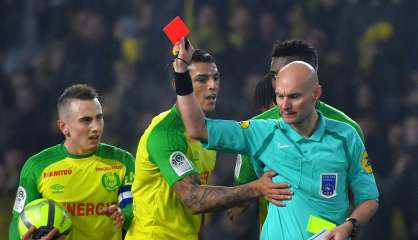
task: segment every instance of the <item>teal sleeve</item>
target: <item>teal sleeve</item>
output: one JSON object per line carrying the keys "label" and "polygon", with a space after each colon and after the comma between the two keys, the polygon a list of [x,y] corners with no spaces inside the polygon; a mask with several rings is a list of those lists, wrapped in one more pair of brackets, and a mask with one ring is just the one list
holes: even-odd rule
{"label": "teal sleeve", "polygon": [[206,123],[208,131],[208,141],[204,146],[207,148],[211,149],[244,154],[251,156],[255,156],[264,143],[265,140],[270,133],[274,131],[277,125],[274,120],[259,120],[261,119],[240,122],[229,120],[221,120],[207,119]]}
{"label": "teal sleeve", "polygon": [[184,132],[173,128],[168,129],[154,129],[152,133],[150,133],[147,144],[147,149],[150,161],[158,166],[163,177],[171,187],[176,182],[192,174],[198,173],[198,171],[192,160],[192,157],[188,155],[188,146]]}
{"label": "teal sleeve", "polygon": [[21,172],[18,190],[17,189],[16,197],[12,213],[12,219],[9,228],[9,239],[13,240],[16,239],[20,239],[18,231],[17,222],[20,214],[25,206],[30,202],[34,200],[42,197],[38,190],[37,186],[38,182],[35,169],[36,167],[33,160],[29,159],[24,165]]}
{"label": "teal sleeve", "polygon": [[237,157],[234,176],[236,183],[241,184],[243,184],[248,183],[257,179],[257,176],[254,170],[253,164],[252,164],[250,156],[238,154]]}
{"label": "teal sleeve", "polygon": [[351,155],[348,180],[350,185],[353,192],[354,200],[354,204],[357,205],[367,200],[378,200],[379,194],[375,180],[369,160],[368,155],[363,143],[358,135],[354,135],[349,145],[351,149],[350,152]]}
{"label": "teal sleeve", "polygon": [[[235,168],[235,172],[234,176],[236,183],[240,184],[244,184],[252,181],[257,179],[257,176],[260,176],[263,172],[263,167],[259,161],[256,161],[249,156],[245,155],[238,154],[236,163]],[[276,119],[280,118],[280,111],[278,107],[274,106],[268,110],[254,117],[253,119]]]}

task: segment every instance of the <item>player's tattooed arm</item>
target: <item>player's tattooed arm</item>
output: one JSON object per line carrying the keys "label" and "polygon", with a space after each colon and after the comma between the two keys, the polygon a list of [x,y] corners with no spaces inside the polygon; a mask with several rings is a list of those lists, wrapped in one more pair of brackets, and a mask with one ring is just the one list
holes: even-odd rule
{"label": "player's tattooed arm", "polygon": [[200,179],[198,174],[191,175],[175,183],[173,187],[174,190],[186,206],[195,214],[207,212],[215,210],[226,209],[235,205],[257,197],[264,196],[273,203],[280,206],[284,206],[282,200],[286,200],[290,199],[292,193],[289,190],[289,185],[285,183],[272,183],[272,177],[277,174],[271,172],[266,172],[261,178],[250,183],[233,187],[200,185]]}

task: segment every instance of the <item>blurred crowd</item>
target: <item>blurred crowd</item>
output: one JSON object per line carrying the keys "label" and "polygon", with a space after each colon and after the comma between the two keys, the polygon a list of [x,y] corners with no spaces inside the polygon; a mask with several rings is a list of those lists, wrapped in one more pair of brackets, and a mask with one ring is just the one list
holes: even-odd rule
{"label": "blurred crowd", "polygon": [[[215,57],[221,73],[221,90],[215,116],[230,119],[246,119],[257,113],[253,106],[252,96],[255,85],[269,69],[271,47],[276,40],[301,39],[311,43],[319,52],[319,78],[324,90],[322,100],[342,110],[359,122],[365,133],[367,146],[381,194],[379,212],[363,234],[363,239],[418,239],[418,53],[418,2],[414,0],[265,0],[261,1],[251,0],[123,0],[0,0],[0,206],[0,239],[4,239],[18,182],[19,170],[27,157],[63,140],[55,125],[56,116],[55,101],[64,88],[75,83],[88,83],[98,89],[104,106],[105,130],[103,141],[135,152],[138,140],[153,115],[167,109],[174,103],[175,97],[170,84],[171,45],[162,32],[162,27],[176,15],[180,15],[191,29],[190,41],[197,47],[209,50]],[[207,239],[256,239],[256,209],[254,205],[238,222],[230,222],[224,212],[211,215],[204,233]],[[220,154],[212,182],[216,184],[231,185],[233,177],[234,155]]]}

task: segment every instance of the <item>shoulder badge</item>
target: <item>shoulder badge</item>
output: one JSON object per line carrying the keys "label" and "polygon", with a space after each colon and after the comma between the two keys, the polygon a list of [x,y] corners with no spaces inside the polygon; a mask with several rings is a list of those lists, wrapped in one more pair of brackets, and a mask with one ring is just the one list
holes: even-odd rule
{"label": "shoulder badge", "polygon": [[169,160],[171,166],[178,176],[181,176],[186,173],[192,170],[193,170],[192,164],[190,162],[184,154],[185,153],[183,153],[179,151],[175,151],[170,155]]}
{"label": "shoulder badge", "polygon": [[361,165],[365,172],[368,173],[372,173],[373,171],[371,164],[370,164],[368,155],[367,151],[364,151],[361,162]]}
{"label": "shoulder badge", "polygon": [[250,126],[250,122],[248,121],[242,121],[240,123],[239,121],[239,125],[242,126],[240,127],[246,129]]}
{"label": "shoulder badge", "polygon": [[25,202],[26,200],[27,195],[25,190],[24,187],[20,186],[19,185],[16,195],[16,197],[13,209],[17,212],[20,213],[23,211]]}

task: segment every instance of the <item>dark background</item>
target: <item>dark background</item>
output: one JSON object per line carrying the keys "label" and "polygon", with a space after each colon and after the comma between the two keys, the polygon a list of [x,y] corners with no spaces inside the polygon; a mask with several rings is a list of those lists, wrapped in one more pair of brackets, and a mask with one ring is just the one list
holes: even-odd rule
{"label": "dark background", "polygon": [[[193,30],[190,39],[196,47],[209,49],[216,58],[221,75],[221,89],[217,111],[213,116],[238,120],[247,119],[255,113],[251,99],[254,86],[268,70],[272,43],[279,39],[302,39],[314,45],[319,51],[319,78],[324,90],[323,101],[342,110],[361,124],[366,136],[366,143],[381,193],[379,212],[363,233],[363,239],[418,239],[418,177],[417,173],[418,125],[418,0],[316,0],[304,1],[282,0],[241,0],[184,1],[176,0],[37,0],[0,0],[0,239],[7,239],[7,230],[21,166],[29,156],[63,140],[55,126],[56,115],[55,101],[64,88],[75,83],[88,83],[99,90],[105,115],[105,133],[102,141],[128,149],[135,155],[137,141],[153,115],[169,108],[176,99],[170,85],[170,72],[167,67],[170,57],[171,45],[162,32],[162,27],[179,14]],[[257,222],[256,209],[254,205],[238,222],[231,223],[224,212],[214,214],[209,220],[204,232],[207,239],[256,239]],[[233,155],[221,154],[211,181],[213,184],[232,185],[234,161]]]}

